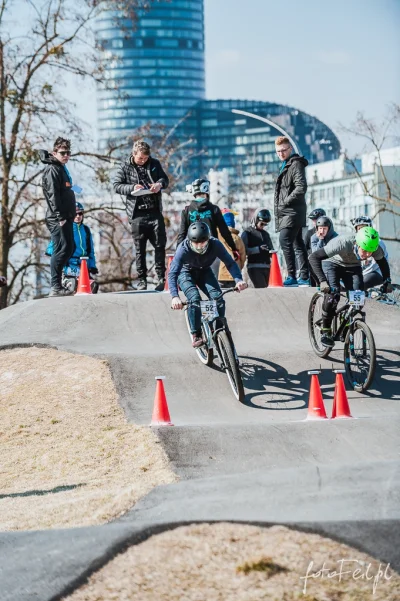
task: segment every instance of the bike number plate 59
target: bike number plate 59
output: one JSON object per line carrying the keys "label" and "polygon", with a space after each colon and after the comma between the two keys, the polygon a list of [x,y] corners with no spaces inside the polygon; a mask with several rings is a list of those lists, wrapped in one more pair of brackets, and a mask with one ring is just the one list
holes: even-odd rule
{"label": "bike number plate 59", "polygon": [[202,317],[208,321],[213,319],[218,316],[217,303],[215,300],[209,300],[207,301],[202,301],[200,302]]}
{"label": "bike number plate 59", "polygon": [[349,291],[349,304],[352,305],[363,306],[365,303],[365,293],[362,291],[357,290],[355,291]]}

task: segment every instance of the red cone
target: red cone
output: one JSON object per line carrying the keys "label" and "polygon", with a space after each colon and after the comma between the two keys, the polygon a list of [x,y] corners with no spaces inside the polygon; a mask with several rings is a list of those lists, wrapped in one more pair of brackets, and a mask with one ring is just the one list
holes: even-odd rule
{"label": "red cone", "polygon": [[81,258],[80,273],[78,281],[78,285],[76,295],[85,295],[92,294],[91,286],[90,283],[90,279],[87,264],[87,258]]}
{"label": "red cone", "polygon": [[174,257],[174,255],[172,254],[168,254],[167,257],[168,259],[166,271],[165,280],[164,292],[169,292],[168,280],[168,276],[170,269],[171,264]]}
{"label": "red cone", "polygon": [[307,420],[327,419],[325,408],[318,378],[319,370],[308,372],[311,377],[311,382],[309,398]]}
{"label": "red cone", "polygon": [[278,260],[276,252],[271,252],[271,263],[269,281],[268,286],[272,288],[277,287],[283,287],[282,277]]}
{"label": "red cone", "polygon": [[159,376],[155,378],[157,383],[156,386],[156,391],[154,401],[154,405],[151,426],[173,425],[171,421],[166,398],[163,382],[166,376]]}
{"label": "red cone", "polygon": [[335,370],[336,376],[334,396],[333,406],[332,411],[332,419],[337,418],[352,418],[346,391],[343,379],[344,370]]}

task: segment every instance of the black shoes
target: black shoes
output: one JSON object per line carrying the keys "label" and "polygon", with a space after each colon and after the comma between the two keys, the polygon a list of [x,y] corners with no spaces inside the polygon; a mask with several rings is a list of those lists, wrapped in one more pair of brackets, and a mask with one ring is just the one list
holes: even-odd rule
{"label": "black shoes", "polygon": [[321,331],[321,344],[326,347],[333,347],[334,345],[334,341],[332,335],[331,329],[324,329],[324,327]]}
{"label": "black shoes", "polygon": [[165,285],[165,278],[160,278],[158,281],[157,285],[155,287],[155,291],[161,292],[164,291]]}
{"label": "black shoes", "polygon": [[136,290],[140,291],[145,290],[147,290],[147,283],[146,279],[140,279],[136,287]]}

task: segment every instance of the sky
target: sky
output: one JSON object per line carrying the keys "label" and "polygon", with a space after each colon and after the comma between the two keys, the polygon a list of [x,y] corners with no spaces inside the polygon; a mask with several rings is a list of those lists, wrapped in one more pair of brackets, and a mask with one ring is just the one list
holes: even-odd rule
{"label": "sky", "polygon": [[[340,125],[351,126],[358,111],[363,111],[367,117],[380,121],[391,103],[400,101],[400,0],[273,0],[205,0],[206,66],[206,95],[208,99],[224,98],[253,99],[287,104],[315,116],[330,126],[339,137],[343,147],[352,153],[361,152],[364,145],[340,131]],[[95,128],[95,90],[86,89],[83,95],[81,89],[70,97],[78,103],[79,114]]]}

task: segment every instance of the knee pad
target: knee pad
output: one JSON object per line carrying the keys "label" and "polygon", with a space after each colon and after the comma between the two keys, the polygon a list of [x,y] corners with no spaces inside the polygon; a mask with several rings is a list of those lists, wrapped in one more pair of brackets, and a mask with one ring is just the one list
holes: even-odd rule
{"label": "knee pad", "polygon": [[332,292],[334,293],[325,294],[324,296],[322,308],[322,313],[323,317],[328,317],[332,316],[337,306],[340,297],[340,293]]}

